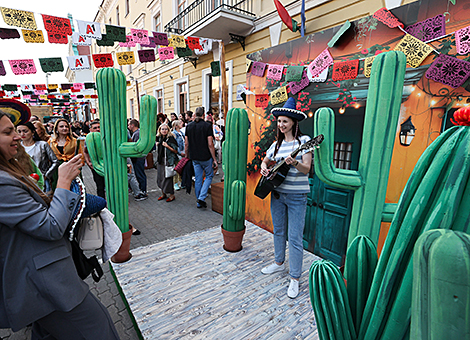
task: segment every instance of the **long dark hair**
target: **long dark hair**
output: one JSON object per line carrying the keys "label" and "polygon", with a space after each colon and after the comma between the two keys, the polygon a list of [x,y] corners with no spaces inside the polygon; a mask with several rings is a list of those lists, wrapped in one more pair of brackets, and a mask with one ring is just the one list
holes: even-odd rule
{"label": "long dark hair", "polygon": [[[0,153],[0,170],[4,171],[14,178],[18,180],[26,186],[31,189],[35,192],[45,201],[48,206],[51,200],[33,181],[29,176],[26,169],[24,169],[14,157],[8,161],[2,153]],[[10,119],[10,116],[4,112],[0,110],[0,120],[5,116]]]}
{"label": "long dark hair", "polygon": [[19,124],[18,126],[24,126],[28,128],[32,133],[32,137],[34,142],[41,141],[41,139],[38,134],[35,127],[32,122],[29,121],[23,124]]}
{"label": "long dark hair", "polygon": [[[300,137],[304,134],[300,131],[299,122],[298,120],[294,118],[288,117],[292,120],[294,124],[292,129],[294,138],[295,139],[299,142],[299,145],[301,145]],[[279,150],[281,145],[285,138],[285,134],[281,132],[279,128],[277,128],[277,131],[276,144],[273,157],[275,157]]]}

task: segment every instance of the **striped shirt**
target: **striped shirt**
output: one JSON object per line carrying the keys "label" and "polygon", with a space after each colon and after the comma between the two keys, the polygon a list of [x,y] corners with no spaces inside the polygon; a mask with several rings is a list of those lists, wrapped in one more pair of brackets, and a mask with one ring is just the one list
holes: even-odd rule
{"label": "striped shirt", "polygon": [[[308,179],[308,176],[299,171],[291,164],[289,171],[284,181],[276,190],[281,193],[309,193],[310,191]],[[286,158],[300,146],[296,138],[294,141],[290,142],[283,141],[275,157],[274,154],[276,143],[273,143],[267,151],[266,155],[271,161],[275,161],[277,163]],[[303,150],[298,153],[295,159],[300,162],[302,162],[302,155],[311,151]],[[311,139],[308,135],[303,135],[300,138],[302,145]]]}

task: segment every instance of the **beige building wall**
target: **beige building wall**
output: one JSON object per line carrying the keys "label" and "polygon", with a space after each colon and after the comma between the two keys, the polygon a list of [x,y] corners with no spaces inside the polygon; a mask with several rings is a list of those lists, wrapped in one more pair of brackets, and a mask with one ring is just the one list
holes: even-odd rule
{"label": "beige building wall", "polygon": [[[137,48],[131,48],[135,53],[136,63],[130,66],[119,66],[115,60],[115,67],[121,69],[126,76],[129,85],[127,89],[128,117],[139,117],[137,107],[137,94],[155,95],[157,91],[163,91],[163,106],[159,111],[168,115],[172,112],[182,113],[188,109],[192,111],[199,106],[207,106],[207,75],[210,71],[210,63],[214,60],[219,60],[218,44],[214,44],[212,52],[198,58],[196,68],[189,62],[185,62],[180,57],[166,63],[159,61],[141,64],[138,60]],[[227,85],[230,90],[228,107],[244,107],[243,101],[236,101],[236,89],[238,84],[246,84],[246,55],[301,37],[299,32],[293,33],[282,23],[272,0],[252,0],[255,16],[253,32],[246,37],[244,51],[239,43],[229,43],[225,45],[225,57],[227,69]],[[165,25],[177,15],[177,0],[104,0],[95,18],[96,22],[124,26],[128,28],[137,28],[163,32]],[[306,10],[306,35],[319,32],[326,29],[343,24],[346,20],[352,21],[372,14],[382,7],[392,8],[415,1],[409,0],[305,0]],[[178,84],[187,81],[189,102],[187,107],[179,107],[175,94]],[[300,23],[301,0],[291,1],[282,0],[282,2],[292,17]],[[121,47],[116,43],[114,47],[104,47],[92,46],[92,53],[114,53],[129,50]],[[186,1],[187,8],[194,1]]]}

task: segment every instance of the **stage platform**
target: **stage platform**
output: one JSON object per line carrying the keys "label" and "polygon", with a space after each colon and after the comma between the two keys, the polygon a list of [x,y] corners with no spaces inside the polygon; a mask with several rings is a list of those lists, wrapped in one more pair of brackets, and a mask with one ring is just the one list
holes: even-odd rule
{"label": "stage platform", "polygon": [[308,271],[312,262],[320,258],[304,250],[304,262],[299,295],[296,299],[289,299],[286,294],[289,281],[288,270],[270,275],[261,275],[261,268],[273,261],[273,247],[272,234],[248,222],[243,242],[243,250],[236,253],[229,253],[222,248],[223,242],[220,227],[204,230],[132,250],[133,258],[128,262],[121,264],[112,264],[113,269],[138,326],[144,339],[235,339],[319,339],[308,291]]}

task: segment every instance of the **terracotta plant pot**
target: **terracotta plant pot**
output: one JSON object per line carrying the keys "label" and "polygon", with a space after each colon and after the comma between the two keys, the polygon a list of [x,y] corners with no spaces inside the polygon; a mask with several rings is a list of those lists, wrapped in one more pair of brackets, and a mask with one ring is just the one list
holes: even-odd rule
{"label": "terracotta plant pot", "polygon": [[122,263],[127,261],[131,259],[132,255],[129,250],[130,250],[130,245],[132,233],[132,227],[133,226],[129,225],[129,231],[122,234],[122,243],[117,253],[113,256],[112,255],[111,261],[114,263]]}
{"label": "terracotta plant pot", "polygon": [[240,231],[235,232],[225,230],[222,226],[221,229],[224,241],[224,245],[223,247],[226,251],[231,252],[237,252],[243,249],[242,244],[243,236],[245,232],[246,228]]}

